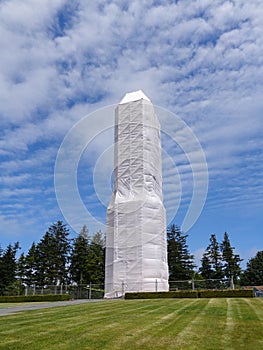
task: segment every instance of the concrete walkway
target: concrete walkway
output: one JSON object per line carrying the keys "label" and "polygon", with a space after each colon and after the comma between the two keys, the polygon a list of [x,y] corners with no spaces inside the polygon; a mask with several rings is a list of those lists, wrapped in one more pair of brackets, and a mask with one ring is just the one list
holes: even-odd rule
{"label": "concrete walkway", "polygon": [[0,316],[4,316],[14,314],[22,311],[35,310],[54,307],[65,306],[75,305],[84,303],[93,302],[99,302],[105,300],[103,299],[77,299],[79,300],[68,301],[48,302],[39,303],[37,302],[28,305],[14,306],[4,307],[2,308],[0,303]]}

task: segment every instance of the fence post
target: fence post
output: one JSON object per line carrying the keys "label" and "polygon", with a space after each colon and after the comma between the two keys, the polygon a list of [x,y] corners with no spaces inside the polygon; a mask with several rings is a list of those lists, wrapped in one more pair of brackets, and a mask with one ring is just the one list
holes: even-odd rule
{"label": "fence post", "polygon": [[26,286],[25,289],[25,296],[29,295],[28,294],[28,286]]}
{"label": "fence post", "polygon": [[92,291],[91,282],[89,285],[89,299],[91,299],[91,295]]}
{"label": "fence post", "polygon": [[61,284],[60,288],[61,286],[60,291],[61,296],[63,293],[63,283],[61,283]]}
{"label": "fence post", "polygon": [[155,283],[155,292],[159,291],[158,290],[158,282],[156,278]]}
{"label": "fence post", "polygon": [[233,276],[231,276],[231,289],[234,290],[235,289],[234,285]]}
{"label": "fence post", "polygon": [[195,289],[194,279],[192,279],[191,283],[192,281],[192,290],[196,290]]}
{"label": "fence post", "polygon": [[123,280],[122,282],[122,298],[124,298],[125,292],[125,285]]}

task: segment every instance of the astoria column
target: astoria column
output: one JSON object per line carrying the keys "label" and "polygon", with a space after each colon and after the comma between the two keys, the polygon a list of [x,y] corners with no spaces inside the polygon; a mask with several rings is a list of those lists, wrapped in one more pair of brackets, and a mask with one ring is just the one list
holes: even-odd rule
{"label": "astoria column", "polygon": [[166,233],[166,212],[163,205],[162,186],[162,171],[160,125],[151,102],[141,90],[126,94],[115,110],[114,163],[114,188],[111,201],[107,209],[105,281],[105,297],[108,298],[121,296],[125,292],[154,291],[165,291],[169,290],[168,281],[167,248]]}

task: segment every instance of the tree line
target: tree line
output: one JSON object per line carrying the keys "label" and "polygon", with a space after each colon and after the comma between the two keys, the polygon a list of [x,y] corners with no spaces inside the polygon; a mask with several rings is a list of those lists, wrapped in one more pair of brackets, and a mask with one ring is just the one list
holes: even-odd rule
{"label": "tree line", "polygon": [[257,252],[256,256],[250,259],[247,263],[246,269],[242,270],[240,266],[242,260],[239,255],[235,253],[235,249],[231,244],[229,236],[227,232],[225,232],[222,242],[218,242],[216,234],[211,234],[208,245],[202,257],[200,269],[196,270],[197,267],[194,263],[194,256],[189,251],[187,240],[188,235],[183,234],[179,226],[171,225],[167,232],[168,252],[169,281],[178,280],[194,279],[215,280],[232,279],[234,283],[245,286],[257,286],[263,285],[263,251]]}
{"label": "tree line", "polygon": [[[18,242],[8,245],[5,250],[0,248],[0,295],[10,294],[15,291],[18,295],[25,286],[40,286],[66,284],[104,284],[105,245],[103,233],[99,232],[90,237],[85,224],[75,239],[69,239],[69,229],[62,221],[58,221],[49,227],[47,231],[38,243],[33,242],[27,253],[23,253],[17,258],[20,247]],[[201,260],[201,267],[197,270],[194,261],[194,255],[190,253],[187,242],[188,235],[184,234],[178,226],[172,225],[167,229],[167,241],[169,276],[169,281],[197,279],[233,279],[235,283],[243,285],[263,285],[263,251],[257,253],[255,257],[249,260],[246,270],[242,271],[240,264],[242,260],[231,245],[228,233],[224,234],[223,242],[219,243],[214,233],[210,237],[209,244],[206,249]]]}
{"label": "tree line", "polygon": [[18,295],[24,286],[37,286],[42,287],[47,285],[72,284],[86,284],[90,283],[97,284],[104,284],[104,257],[105,253],[104,242],[104,235],[100,232],[95,233],[92,238],[89,236],[87,227],[84,225],[77,237],[73,239],[69,239],[69,229],[62,221],[58,221],[50,226],[47,231],[38,243],[33,242],[27,253],[22,253],[17,260],[16,257],[17,253],[20,247],[18,241],[14,244],[9,244],[5,250],[0,250],[0,295],[10,294],[10,291],[16,291]]}

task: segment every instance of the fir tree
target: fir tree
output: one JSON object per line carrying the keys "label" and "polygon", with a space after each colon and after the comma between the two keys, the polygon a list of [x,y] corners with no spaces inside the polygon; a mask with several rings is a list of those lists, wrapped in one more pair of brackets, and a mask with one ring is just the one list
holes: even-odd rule
{"label": "fir tree", "polygon": [[202,265],[200,269],[201,274],[204,279],[222,279],[224,275],[222,262],[222,258],[220,250],[220,246],[216,238],[216,234],[212,234],[210,237],[210,243],[207,247],[202,259]]}
{"label": "fir tree", "polygon": [[236,282],[241,272],[240,264],[241,260],[238,254],[234,254],[234,247],[231,246],[228,234],[226,231],[224,234],[224,238],[220,246],[221,252],[222,253],[223,269],[224,277],[229,278],[233,278],[234,282]]}
{"label": "fir tree", "polygon": [[37,250],[35,242],[34,241],[28,251],[27,255],[25,257],[25,281],[26,285],[30,286],[36,284],[37,280],[36,278],[37,272],[37,267],[38,265],[41,266],[41,261],[40,263],[39,257],[37,253]]}
{"label": "fir tree", "polygon": [[243,285],[256,286],[262,286],[263,284],[263,251],[258,251],[260,252],[257,252],[256,256],[252,258],[248,261],[246,269],[242,275],[241,280],[241,284]]}
{"label": "fir tree", "polygon": [[19,279],[21,285],[23,285],[26,281],[26,273],[27,275],[26,266],[26,257],[24,253],[22,253],[19,258],[17,262],[17,275]]}
{"label": "fir tree", "polygon": [[1,250],[0,255],[0,295],[9,294],[9,291],[16,282],[17,263],[16,259],[16,255],[17,251],[19,248],[19,244],[17,241],[14,245],[10,244],[9,244],[5,250]]}
{"label": "fir tree", "polygon": [[103,235],[100,231],[96,233],[95,233],[89,246],[88,252],[87,263],[87,269],[89,274],[90,280],[91,283],[100,284],[104,284],[104,280],[105,260],[105,244]]}
{"label": "fir tree", "polygon": [[41,286],[48,285],[55,285],[68,282],[67,265],[69,257],[70,247],[70,243],[68,238],[69,232],[65,224],[60,221],[56,223],[51,225],[48,230],[40,241],[37,245],[35,251],[35,279],[37,284]]}
{"label": "fir tree", "polygon": [[87,266],[87,261],[89,249],[90,239],[88,235],[88,231],[86,225],[84,225],[78,236],[73,240],[73,244],[71,253],[70,258],[70,265],[69,269],[70,275],[72,281],[78,284],[88,284],[90,281],[90,275]]}
{"label": "fir tree", "polygon": [[211,267],[210,261],[207,255],[205,254],[204,254],[201,260],[201,266],[199,270],[201,274],[201,276],[205,279],[212,279],[214,275],[214,271],[212,269],[212,265]]}
{"label": "fir tree", "polygon": [[171,225],[167,232],[168,254],[169,278],[170,281],[191,279],[193,275],[195,266],[193,260],[194,256],[189,253],[188,246],[186,242],[188,235],[183,235],[179,227],[174,225]]}

